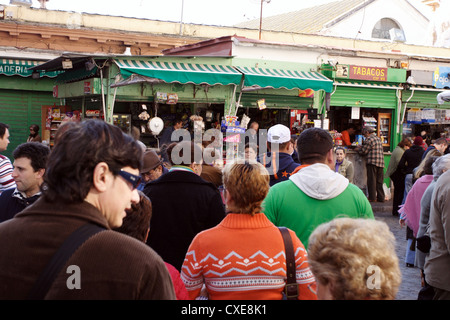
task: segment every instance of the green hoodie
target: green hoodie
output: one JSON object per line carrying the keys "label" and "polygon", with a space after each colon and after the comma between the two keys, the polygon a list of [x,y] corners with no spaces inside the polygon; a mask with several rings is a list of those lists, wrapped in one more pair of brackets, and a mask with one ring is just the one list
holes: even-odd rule
{"label": "green hoodie", "polygon": [[364,218],[374,219],[372,208],[364,193],[356,186],[350,183],[346,178],[330,169],[327,165],[318,163],[301,169],[290,177],[289,181],[281,182],[271,187],[263,205],[263,211],[269,220],[277,226],[284,226],[295,232],[303,244],[307,248],[310,235],[318,225],[332,220],[337,217]]}

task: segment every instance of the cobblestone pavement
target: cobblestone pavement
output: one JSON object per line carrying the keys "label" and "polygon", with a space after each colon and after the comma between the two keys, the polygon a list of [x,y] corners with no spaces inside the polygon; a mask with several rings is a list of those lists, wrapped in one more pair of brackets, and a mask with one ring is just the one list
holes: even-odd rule
{"label": "cobblestone pavement", "polygon": [[413,267],[415,268],[406,267],[405,259],[406,245],[406,231],[405,227],[401,228],[398,222],[398,217],[394,217],[392,214],[392,201],[382,203],[372,203],[375,219],[383,221],[387,223],[391,231],[394,235],[396,239],[396,251],[399,258],[399,262],[402,275],[402,280],[396,300],[417,300],[417,296],[421,286],[420,273],[420,269]]}

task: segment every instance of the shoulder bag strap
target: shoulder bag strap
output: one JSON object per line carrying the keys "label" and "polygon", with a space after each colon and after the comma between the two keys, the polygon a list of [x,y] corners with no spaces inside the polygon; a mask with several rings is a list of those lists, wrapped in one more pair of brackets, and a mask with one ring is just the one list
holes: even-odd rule
{"label": "shoulder bag strap", "polygon": [[296,281],[296,268],[294,250],[292,240],[288,229],[284,227],[278,227],[282,235],[284,243],[285,248],[286,260],[286,268],[287,280],[286,285],[284,290],[287,300],[297,300],[299,292],[298,291],[298,285]]}
{"label": "shoulder bag strap", "polygon": [[89,223],[88,223],[75,230],[65,241],[49,262],[35,284],[28,297],[29,300],[40,300],[44,299],[54,280],[68,260],[79,247],[89,238],[99,232],[106,230],[105,228]]}

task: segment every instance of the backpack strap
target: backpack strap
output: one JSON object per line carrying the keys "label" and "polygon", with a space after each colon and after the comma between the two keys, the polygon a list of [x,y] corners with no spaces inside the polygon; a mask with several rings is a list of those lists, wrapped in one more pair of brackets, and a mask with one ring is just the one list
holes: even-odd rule
{"label": "backpack strap", "polygon": [[77,249],[87,240],[92,236],[107,229],[94,224],[88,223],[75,230],[64,242],[59,249],[54,255],[45,268],[36,282],[28,297],[29,300],[40,300],[44,299],[48,291],[62,268]]}
{"label": "backpack strap", "polygon": [[284,227],[278,227],[279,231],[280,231],[283,238],[285,248],[286,260],[286,272],[287,278],[286,285],[284,291],[287,300],[297,300],[299,294],[298,289],[298,285],[296,281],[296,267],[295,260],[294,249],[291,237],[288,229]]}

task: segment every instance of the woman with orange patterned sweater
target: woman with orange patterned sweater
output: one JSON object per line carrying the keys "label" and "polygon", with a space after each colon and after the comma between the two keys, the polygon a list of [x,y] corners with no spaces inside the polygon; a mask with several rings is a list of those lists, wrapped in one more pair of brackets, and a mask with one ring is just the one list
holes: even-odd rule
{"label": "woman with orange patterned sweater", "polygon": [[[228,214],[219,225],[198,234],[193,240],[186,255],[181,272],[181,277],[192,299],[198,299],[201,294],[202,288],[206,288],[208,298],[212,300],[256,300],[260,299],[269,300],[282,300],[286,279],[286,264],[284,243],[280,231],[261,211],[261,205],[269,190],[269,174],[261,163],[237,162],[225,165],[223,176],[225,191],[225,198]],[[289,230],[293,244],[296,264],[296,281],[298,285],[298,299],[308,300],[316,300],[315,281],[308,264],[306,250],[294,232]]]}

